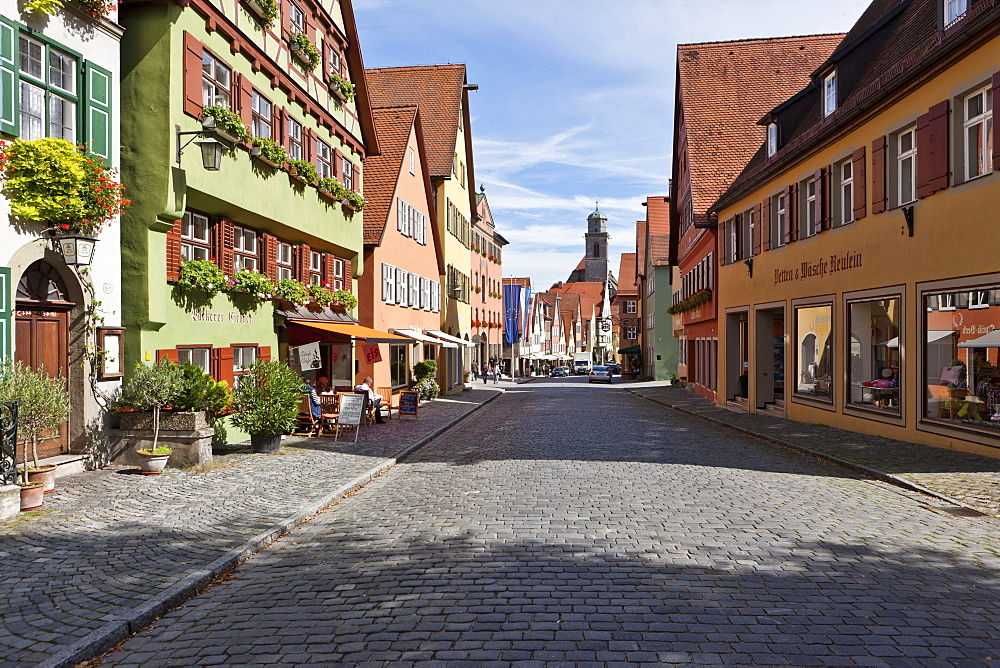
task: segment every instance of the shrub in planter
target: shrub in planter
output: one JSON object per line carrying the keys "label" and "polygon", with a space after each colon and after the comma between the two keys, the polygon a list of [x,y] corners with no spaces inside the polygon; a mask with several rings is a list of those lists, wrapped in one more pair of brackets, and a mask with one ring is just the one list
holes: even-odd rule
{"label": "shrub in planter", "polygon": [[[151,366],[146,366],[138,361],[131,376],[121,388],[121,401],[134,409],[141,411],[149,411],[153,413],[153,444],[149,450],[136,450],[137,454],[144,460],[143,468],[144,472],[158,472],[162,470],[172,450],[166,447],[158,447],[157,443],[159,434],[160,413],[181,391],[184,385],[184,371],[181,367],[166,360],[162,360]],[[159,469],[159,471],[147,471],[145,460]],[[159,461],[148,456],[159,458]]]}
{"label": "shrub in planter", "polygon": [[18,401],[18,428],[26,443],[23,449],[22,485],[27,486],[29,469],[27,442],[31,443],[31,468],[38,469],[37,445],[45,432],[54,432],[69,417],[69,397],[65,387],[66,379],[59,375],[50,377],[43,366],[33,369],[20,362],[5,362],[0,368],[0,401]]}
{"label": "shrub in planter", "polygon": [[236,271],[232,279],[228,283],[230,291],[245,293],[251,296],[258,303],[271,299],[274,292],[274,285],[270,279],[264,275],[249,269],[242,269]]}
{"label": "shrub in planter", "polygon": [[430,400],[436,398],[440,392],[440,387],[436,381],[437,363],[435,360],[424,360],[413,365],[414,377],[416,381],[413,389],[420,393],[420,400]]}
{"label": "shrub in planter", "polygon": [[281,434],[288,432],[294,427],[302,395],[302,381],[298,374],[284,363],[278,360],[264,361],[259,359],[254,362],[233,393],[233,412],[230,419],[233,425],[251,435],[255,451],[269,451],[277,449]]}
{"label": "shrub in planter", "polygon": [[297,305],[304,305],[309,303],[310,299],[310,292],[308,288],[300,282],[293,279],[281,279],[275,284],[274,295],[275,297]]}
{"label": "shrub in planter", "polygon": [[176,283],[182,290],[203,293],[206,298],[211,299],[228,286],[228,279],[213,259],[209,260],[191,260],[183,262],[181,266],[179,278]]}
{"label": "shrub in planter", "polygon": [[294,170],[295,175],[307,183],[314,183],[320,178],[316,167],[311,163],[302,160],[290,159],[286,161],[291,171]]}
{"label": "shrub in planter", "polygon": [[277,0],[254,0],[254,1],[260,9],[262,19],[264,24],[268,27],[273,27],[274,23],[280,15],[280,7]]}
{"label": "shrub in planter", "polygon": [[215,121],[215,127],[234,137],[243,142],[251,142],[252,136],[249,128],[239,115],[227,108],[219,105],[206,106],[202,109],[203,117],[212,117]]}
{"label": "shrub in planter", "polygon": [[232,394],[227,383],[223,381],[216,381],[199,366],[188,364],[178,366],[182,374],[182,380],[176,392],[169,400],[169,406],[172,411],[188,412],[206,411],[213,415],[223,414],[229,409],[232,402]]}
{"label": "shrub in planter", "polygon": [[251,144],[252,146],[261,157],[274,164],[279,165],[287,160],[287,155],[283,147],[275,141],[268,138],[253,138]]}

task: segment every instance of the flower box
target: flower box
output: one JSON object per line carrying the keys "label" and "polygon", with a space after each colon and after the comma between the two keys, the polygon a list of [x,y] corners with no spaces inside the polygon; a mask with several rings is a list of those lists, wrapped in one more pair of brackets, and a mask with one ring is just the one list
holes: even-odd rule
{"label": "flower box", "polygon": [[267,19],[265,10],[261,4],[256,0],[247,0],[246,3],[247,8],[253,13],[257,15],[260,19],[266,21]]}
{"label": "flower box", "polygon": [[318,193],[322,199],[324,199],[332,203],[337,203],[343,201],[343,199],[334,195],[333,193],[323,190],[318,190]]}
{"label": "flower box", "polygon": [[257,160],[272,168],[276,169],[281,166],[277,163],[273,162],[264,156],[262,155],[254,155],[251,153],[252,156]]}
{"label": "flower box", "polygon": [[215,133],[217,137],[233,145],[241,143],[240,138],[234,135],[230,134],[226,131],[220,127],[216,126],[215,129]]}
{"label": "flower box", "polygon": [[360,207],[356,207],[349,199],[344,199],[342,202],[343,207],[353,213],[358,211]]}
{"label": "flower box", "polygon": [[338,84],[331,84],[330,89],[331,94],[338,99],[341,103],[345,103],[347,100],[347,96]]}

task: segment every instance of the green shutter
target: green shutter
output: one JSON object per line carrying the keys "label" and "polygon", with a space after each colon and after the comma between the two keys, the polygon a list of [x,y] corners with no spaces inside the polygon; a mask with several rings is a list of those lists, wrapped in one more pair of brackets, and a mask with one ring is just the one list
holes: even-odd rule
{"label": "green shutter", "polygon": [[16,27],[5,21],[0,21],[0,132],[15,136],[19,135],[19,101],[17,81],[17,64],[19,33]]}
{"label": "green shutter", "polygon": [[108,164],[112,164],[111,156],[112,150],[112,119],[111,115],[112,93],[112,78],[109,72],[87,61],[85,65],[85,137],[88,146],[93,154],[101,158]]}
{"label": "green shutter", "polygon": [[10,281],[11,269],[6,267],[0,267],[0,362],[7,360],[11,357],[12,323],[12,298]]}

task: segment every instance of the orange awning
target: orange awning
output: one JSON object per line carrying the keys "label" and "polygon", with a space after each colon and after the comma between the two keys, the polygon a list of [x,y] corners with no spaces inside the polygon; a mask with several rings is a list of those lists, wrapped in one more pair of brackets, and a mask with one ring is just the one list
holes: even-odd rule
{"label": "orange awning", "polygon": [[340,334],[363,340],[369,343],[412,343],[412,339],[365,327],[359,324],[342,322],[326,322],[302,320],[288,320],[287,322],[323,331]]}

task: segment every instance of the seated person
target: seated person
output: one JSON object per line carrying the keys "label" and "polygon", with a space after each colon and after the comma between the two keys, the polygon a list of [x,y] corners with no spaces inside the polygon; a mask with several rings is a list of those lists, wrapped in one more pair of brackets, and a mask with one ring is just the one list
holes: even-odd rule
{"label": "seated person", "polygon": [[322,410],[319,396],[313,384],[315,382],[311,379],[306,379],[306,383],[302,388],[302,392],[309,395],[310,410],[313,417],[317,420],[321,419],[322,415]]}
{"label": "seated person", "polygon": [[317,380],[316,388],[318,392],[322,393],[331,392],[332,390],[330,383],[329,378],[325,376],[320,376]]}
{"label": "seated person", "polygon": [[382,396],[378,394],[372,389],[371,385],[373,381],[371,377],[366,377],[362,383],[355,386],[354,390],[360,392],[367,392],[369,402],[373,408],[376,419],[376,423],[384,423],[380,410],[381,404]]}

